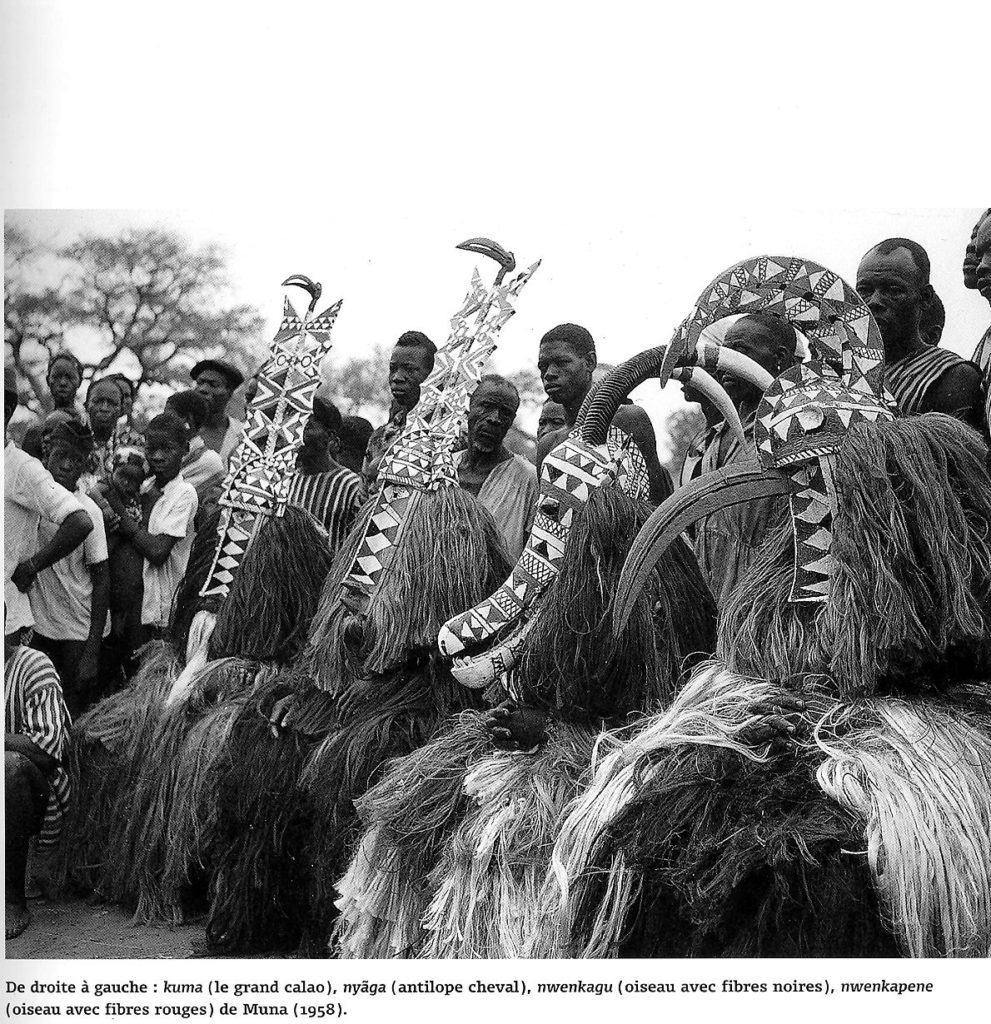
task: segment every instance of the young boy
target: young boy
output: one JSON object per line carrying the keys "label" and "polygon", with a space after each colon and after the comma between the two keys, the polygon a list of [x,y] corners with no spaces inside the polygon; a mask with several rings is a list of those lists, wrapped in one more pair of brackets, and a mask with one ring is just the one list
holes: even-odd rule
{"label": "young boy", "polygon": [[[146,457],[153,476],[142,488],[148,514],[147,525],[139,525],[122,515],[118,529],[144,556],[141,623],[147,640],[161,635],[168,626],[174,594],[186,570],[194,534],[193,524],[198,505],[196,489],[183,479],[180,472],[182,461],[189,451],[188,428],[183,420],[170,413],[165,413],[150,420],[145,437]],[[108,500],[113,507],[114,499],[108,493]]]}
{"label": "young boy", "polygon": [[[39,573],[29,596],[35,624],[34,646],[50,658],[60,677],[66,702],[72,715],[77,716],[93,702],[102,640],[108,631],[107,614],[109,590],[108,554],[103,515],[96,504],[78,485],[94,446],[90,429],[74,420],[59,422],[45,431],[45,466],[56,482],[75,496],[91,519],[94,527],[83,543],[64,558]],[[38,527],[39,542],[46,545],[55,534],[56,526],[43,520]]]}
{"label": "young boy", "polygon": [[[126,517],[139,527],[142,523],[141,488],[149,473],[142,447],[124,447],[117,450],[113,457],[109,479],[101,480],[90,493],[103,513],[106,526],[110,583],[110,633],[104,643],[101,670],[101,697],[120,689],[131,677],[137,669],[136,652],[143,642],[141,620],[144,556],[120,530],[121,519]],[[113,507],[123,510],[119,515]]]}

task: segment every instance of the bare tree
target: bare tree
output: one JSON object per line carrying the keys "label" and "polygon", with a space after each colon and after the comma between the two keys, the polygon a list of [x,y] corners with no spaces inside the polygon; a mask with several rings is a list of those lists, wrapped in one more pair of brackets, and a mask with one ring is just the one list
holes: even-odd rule
{"label": "bare tree", "polygon": [[343,415],[362,414],[384,420],[388,413],[391,399],[388,384],[390,353],[381,346],[375,346],[364,355],[341,357],[332,351],[324,370],[327,387]]}
{"label": "bare tree", "polygon": [[[94,375],[108,370],[118,363],[140,384],[174,382],[200,358],[222,356],[250,374],[264,351],[260,341],[262,318],[254,307],[245,304],[225,306],[217,302],[228,287],[224,253],[216,244],[193,248],[177,233],[156,229],[129,230],[118,236],[87,235],[59,252],[72,269],[62,297],[66,323],[94,328],[99,337],[98,357],[92,361]],[[130,354],[137,367],[126,365],[125,354]]]}
{"label": "bare tree", "polygon": [[668,453],[666,465],[676,484],[690,443],[705,428],[705,419],[697,404],[671,411],[664,422],[661,439],[666,445]]}
{"label": "bare tree", "polygon": [[57,289],[30,280],[37,277],[40,262],[52,255],[18,226],[4,223],[5,264],[4,277],[4,326],[5,344],[22,381],[27,382],[31,391],[26,404],[42,408],[47,398],[45,378],[50,353],[62,345],[64,320],[61,300]]}

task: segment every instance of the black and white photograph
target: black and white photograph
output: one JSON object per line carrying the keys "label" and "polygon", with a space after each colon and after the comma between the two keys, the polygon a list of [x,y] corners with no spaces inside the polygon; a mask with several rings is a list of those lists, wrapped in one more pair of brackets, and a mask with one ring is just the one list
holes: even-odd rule
{"label": "black and white photograph", "polygon": [[[225,969],[244,984],[221,1012],[385,1020],[408,1012],[410,993],[448,997],[419,960],[447,969],[453,1000],[430,1004],[434,1020],[571,1012],[555,995],[633,998],[633,1017],[678,1011],[722,1020],[748,992],[816,998],[814,1020],[875,1012],[860,994],[905,993],[906,1002],[948,977],[933,962],[991,958],[991,201],[987,148],[975,109],[957,121],[842,3],[784,31],[759,37],[765,14],[735,4],[682,15],[580,6],[177,5],[129,25],[120,4],[4,4],[5,973],[8,1017],[57,1010],[58,992],[91,1001],[101,1016],[134,1016],[179,977],[182,1015],[213,1014]],[[96,961],[189,961],[153,975]],[[963,21],[951,12],[932,31],[953,36]],[[67,978],[106,982],[94,997]]]}

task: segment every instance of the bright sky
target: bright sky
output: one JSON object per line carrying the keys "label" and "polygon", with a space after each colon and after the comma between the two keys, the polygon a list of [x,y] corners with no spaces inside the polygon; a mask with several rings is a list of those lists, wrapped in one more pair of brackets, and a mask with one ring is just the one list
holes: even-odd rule
{"label": "bright sky", "polygon": [[[470,235],[490,235],[515,252],[520,264],[544,260],[501,338],[495,369],[534,366],[539,335],[561,320],[583,323],[597,338],[600,360],[614,362],[667,339],[708,281],[731,263],[759,253],[807,256],[852,279],[862,252],[886,236],[907,235],[927,247],[948,320],[943,344],[968,356],[990,319],[986,303],[962,286],[960,266],[972,224],[989,197],[973,190],[972,175],[955,180],[954,145],[977,159],[956,107],[932,89],[902,82],[896,98],[885,98],[882,124],[861,98],[872,94],[872,23],[860,6],[840,1],[813,24],[795,20],[739,45],[752,25],[742,5],[706,4],[673,20],[626,4],[547,6],[511,2],[478,10],[438,3],[354,5],[332,11],[305,3],[243,18],[225,4],[170,5],[170,17],[135,30],[133,5],[10,2],[4,75],[4,131],[16,144],[3,168],[5,204],[22,209],[51,208],[25,216],[32,229],[52,239],[135,224],[163,224],[228,248],[235,297],[259,306],[272,330],[281,310],[281,279],[299,271],[323,282],[326,301],[345,299],[334,337],[336,353],[357,352],[416,327],[441,340],[478,259],[453,247]],[[967,28],[950,2],[926,28],[933,48]],[[660,398],[648,383],[638,396],[656,418],[681,400],[676,388]],[[953,65],[939,79],[947,93],[965,86],[964,70]],[[931,145],[918,131],[924,123],[939,125]],[[900,140],[896,167],[886,138]],[[823,64],[812,64],[811,31]]]}

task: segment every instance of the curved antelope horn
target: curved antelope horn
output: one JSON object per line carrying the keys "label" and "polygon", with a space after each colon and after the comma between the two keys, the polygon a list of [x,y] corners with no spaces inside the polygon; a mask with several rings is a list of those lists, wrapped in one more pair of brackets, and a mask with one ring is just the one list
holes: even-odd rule
{"label": "curved antelope horn", "polygon": [[506,273],[512,272],[516,266],[515,256],[494,240],[482,237],[475,237],[458,244],[456,248],[484,255],[493,259],[499,264],[500,268],[495,280],[495,285],[500,285]]}
{"label": "curved antelope horn", "polygon": [[635,387],[659,373],[667,350],[667,345],[661,345],[643,352],[610,371],[597,388],[581,425],[581,437],[587,443],[597,445],[605,444],[608,429],[621,403]]}
{"label": "curved antelope horn", "polygon": [[704,395],[717,409],[733,434],[745,449],[747,442],[738,411],[724,388],[707,370],[697,367],[678,367],[671,373],[671,378],[689,384],[697,391]]}
{"label": "curved antelope horn", "polygon": [[699,341],[694,348],[684,353],[679,361],[680,365],[689,366],[697,366],[710,372],[729,374],[752,384],[762,392],[766,391],[774,379],[773,375],[750,357],[733,349],[708,341]]}
{"label": "curved antelope horn", "polygon": [[615,597],[613,625],[614,635],[619,636],[625,627],[634,604],[651,572],[670,545],[689,527],[702,518],[730,506],[762,498],[791,494],[798,490],[798,485],[782,471],[764,469],[754,462],[731,465],[705,475],[680,488],[651,514],[632,545],[623,568]]}
{"label": "curved antelope horn", "polygon": [[322,292],[322,286],[319,282],[315,282],[304,275],[296,274],[291,276],[281,283],[283,287],[290,286],[294,286],[302,288],[310,295],[311,299],[307,311],[308,314],[313,312]]}

